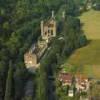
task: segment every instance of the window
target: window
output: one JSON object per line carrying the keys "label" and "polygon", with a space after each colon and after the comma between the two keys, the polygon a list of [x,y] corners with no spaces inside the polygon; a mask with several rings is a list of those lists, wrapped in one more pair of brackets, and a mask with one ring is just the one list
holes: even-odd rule
{"label": "window", "polygon": [[47,35],[47,32],[45,32],[45,35]]}
{"label": "window", "polygon": [[50,30],[48,28],[48,33],[50,33]]}
{"label": "window", "polygon": [[51,35],[53,35],[53,30],[51,30]]}

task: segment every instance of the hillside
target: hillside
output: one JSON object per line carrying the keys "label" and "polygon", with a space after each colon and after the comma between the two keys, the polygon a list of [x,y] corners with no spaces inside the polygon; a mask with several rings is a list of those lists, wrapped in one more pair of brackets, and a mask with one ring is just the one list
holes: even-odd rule
{"label": "hillside", "polygon": [[[80,42],[82,39],[86,40],[86,39],[80,30],[81,30],[79,18],[74,17],[79,14],[79,9],[77,8],[78,4],[75,2],[79,2],[77,1],[71,0],[67,0],[67,2],[64,0],[0,0],[0,100],[54,100],[56,99],[53,99],[58,97],[58,93],[56,96],[56,85],[55,83],[56,79],[52,80],[49,78],[54,76],[57,70],[58,72],[57,66],[59,66],[59,62],[64,59],[62,59],[62,58],[72,53],[72,51],[76,49],[78,47],[83,46],[84,43],[85,45],[85,41]],[[54,14],[52,12],[52,16],[54,15],[57,24],[57,36],[54,38],[50,39],[50,41],[48,44],[48,48],[43,55],[40,60],[40,66],[34,74],[29,71],[24,60],[24,56],[30,49],[35,44],[37,49],[37,45],[40,41],[37,40],[41,40],[41,36],[42,32],[41,31],[45,29],[46,31],[44,32],[47,37],[48,37],[47,31],[49,34],[51,38],[52,31],[54,24],[50,23],[48,24],[49,19],[51,22],[51,12],[54,11]],[[27,57],[29,62],[33,65],[31,61],[33,57],[32,55],[29,55],[30,58]],[[46,22],[46,26],[42,24],[40,28],[41,21],[42,21]],[[36,49],[34,52],[40,51],[40,47],[38,50]],[[56,100],[65,100],[60,98]],[[40,46],[43,48],[44,48],[44,46]],[[62,13],[63,11],[63,15],[62,17]],[[62,55],[62,57],[59,56]],[[46,27],[48,26],[49,28]]]}
{"label": "hillside", "polygon": [[96,39],[100,39],[100,12],[98,11],[97,11],[92,10],[88,11],[84,13],[80,16],[80,19],[83,25],[83,30],[89,40],[90,39],[95,40]]}
{"label": "hillside", "polygon": [[83,30],[87,37],[89,41],[88,45],[77,50],[73,53],[65,64],[65,66],[67,62],[68,63],[74,65],[74,66],[78,66],[78,69],[80,69],[80,72],[85,74],[86,75],[97,78],[100,78],[100,72],[99,74],[100,70],[100,28],[99,30],[100,26],[100,13],[99,11],[95,11],[91,10],[91,11],[86,12],[80,16],[80,19],[83,24]]}
{"label": "hillside", "polygon": [[68,61],[69,63],[77,65],[87,65],[85,64],[90,65],[100,65],[100,45],[99,47],[100,43],[100,40],[96,40],[92,41],[86,46],[75,51],[72,55]]}

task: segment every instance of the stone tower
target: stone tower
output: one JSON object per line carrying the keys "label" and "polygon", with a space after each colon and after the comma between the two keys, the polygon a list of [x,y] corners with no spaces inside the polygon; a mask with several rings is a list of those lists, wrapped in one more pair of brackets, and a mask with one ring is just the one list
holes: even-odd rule
{"label": "stone tower", "polygon": [[41,33],[42,39],[47,41],[48,43],[50,38],[51,40],[51,38],[56,36],[56,22],[54,14],[54,11],[52,11],[52,17],[47,21],[41,21]]}
{"label": "stone tower", "polygon": [[66,15],[65,11],[63,11],[62,14],[62,18],[65,19]]}

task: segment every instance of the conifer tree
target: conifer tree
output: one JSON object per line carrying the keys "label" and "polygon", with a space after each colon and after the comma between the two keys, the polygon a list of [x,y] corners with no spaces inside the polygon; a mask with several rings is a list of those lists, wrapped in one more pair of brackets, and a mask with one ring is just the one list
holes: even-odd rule
{"label": "conifer tree", "polygon": [[13,72],[12,63],[10,61],[9,67],[7,79],[6,84],[5,96],[4,100],[13,100],[13,94],[12,96],[13,92]]}

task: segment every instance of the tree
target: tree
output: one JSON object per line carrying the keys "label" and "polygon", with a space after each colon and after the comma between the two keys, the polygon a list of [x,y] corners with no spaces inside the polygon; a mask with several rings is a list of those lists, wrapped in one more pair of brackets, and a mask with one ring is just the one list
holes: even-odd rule
{"label": "tree", "polygon": [[8,73],[6,84],[6,87],[5,96],[4,100],[13,100],[13,91],[14,93],[13,88],[13,69],[11,61],[10,63]]}

